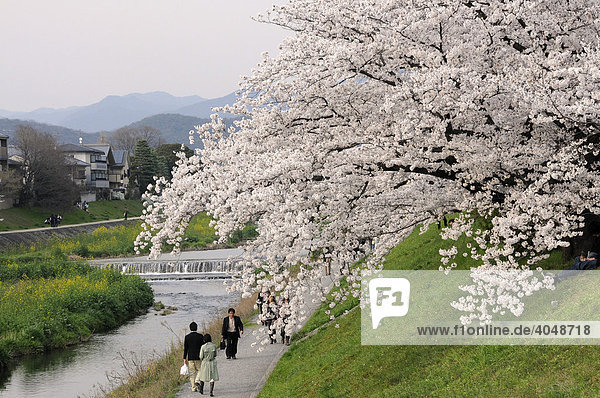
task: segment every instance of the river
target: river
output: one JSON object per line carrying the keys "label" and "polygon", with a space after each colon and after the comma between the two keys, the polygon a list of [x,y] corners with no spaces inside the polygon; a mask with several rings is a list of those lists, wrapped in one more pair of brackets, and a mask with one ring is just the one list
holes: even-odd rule
{"label": "river", "polygon": [[238,297],[227,293],[222,279],[200,279],[190,280],[172,279],[149,281],[155,295],[155,300],[163,302],[167,306],[175,306],[179,310],[165,316],[153,310],[128,322],[114,331],[94,335],[86,342],[62,350],[58,350],[32,357],[20,358],[11,365],[8,370],[0,374],[0,397],[23,398],[48,398],[93,397],[99,390],[99,386],[109,386],[109,376],[121,375],[125,373],[121,356],[138,361],[146,361],[167,351],[171,343],[183,338],[188,329],[189,323],[193,320],[201,327],[203,321],[210,321],[219,313],[237,301]]}

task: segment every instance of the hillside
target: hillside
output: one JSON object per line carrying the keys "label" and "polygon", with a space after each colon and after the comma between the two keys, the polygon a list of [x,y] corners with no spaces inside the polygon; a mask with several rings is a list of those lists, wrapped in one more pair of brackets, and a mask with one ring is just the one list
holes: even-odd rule
{"label": "hillside", "polygon": [[[166,143],[182,143],[188,145],[189,141],[189,131],[194,129],[194,126],[201,125],[210,121],[210,118],[200,118],[191,116],[187,116],[179,114],[160,114],[145,118],[129,125],[130,127],[149,126],[160,130]],[[229,127],[232,123],[234,119],[226,119],[226,125]],[[196,146],[201,148],[202,144],[199,141]]]}
{"label": "hillside", "polygon": [[[310,338],[293,344],[274,369],[259,397],[344,397],[348,396],[409,397],[528,397],[534,396],[563,397],[598,396],[600,389],[600,347],[593,346],[361,346],[360,311],[356,309],[338,321],[339,328],[329,325]],[[439,237],[437,229],[433,228],[423,235],[413,234],[389,254],[385,265],[385,269],[437,269],[439,256],[438,251],[445,244]],[[303,335],[328,321],[323,305],[305,325],[299,336]],[[560,253],[554,253],[544,266],[555,269],[564,268]],[[356,305],[355,302],[335,310],[338,315]],[[467,268],[469,264],[460,264],[460,268]]]}
{"label": "hillside", "polygon": [[145,126],[149,126],[160,130],[166,143],[182,143],[188,145],[189,141],[189,131],[193,129],[195,125],[200,125],[211,121],[207,118],[200,118],[178,114],[160,114],[147,117],[131,124],[129,126],[134,127]]}
{"label": "hillside", "polygon": [[[83,142],[89,144],[97,142],[100,133],[87,133],[82,131],[71,129],[66,127],[47,124],[30,120],[8,119],[4,119],[0,119],[0,132],[7,135],[12,138],[18,126],[23,125],[29,126],[41,132],[49,133],[56,137],[59,143],[72,143],[74,144],[79,142],[79,137],[83,137]],[[13,144],[11,139],[8,144]]]}
{"label": "hillside", "polygon": [[235,92],[230,94],[222,97],[211,99],[212,100],[203,101],[180,108],[175,112],[185,115],[197,117],[202,118],[209,118],[212,113],[212,108],[232,104],[235,102]]}

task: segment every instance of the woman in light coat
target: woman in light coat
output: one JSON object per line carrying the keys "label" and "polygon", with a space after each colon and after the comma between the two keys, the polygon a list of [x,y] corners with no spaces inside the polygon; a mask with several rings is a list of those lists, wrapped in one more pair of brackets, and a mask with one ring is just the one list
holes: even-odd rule
{"label": "woman in light coat", "polygon": [[217,348],[213,342],[212,344],[212,338],[208,333],[204,337],[205,344],[203,344],[200,350],[199,357],[201,361],[201,365],[199,374],[196,379],[200,381],[199,389],[201,394],[203,393],[204,382],[210,382],[210,396],[213,397],[214,382],[219,380],[216,358],[217,352]]}

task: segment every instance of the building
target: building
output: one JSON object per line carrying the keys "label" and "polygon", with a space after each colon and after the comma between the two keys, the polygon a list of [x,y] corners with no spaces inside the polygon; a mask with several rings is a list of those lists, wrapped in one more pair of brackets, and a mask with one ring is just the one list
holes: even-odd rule
{"label": "building", "polygon": [[90,144],[86,145],[66,144],[61,147],[67,158],[67,162],[71,167],[71,171],[73,180],[77,185],[81,186],[82,192],[81,201],[93,201],[99,198],[112,199],[123,199],[125,195],[126,183],[129,172],[129,164],[128,158],[119,152],[118,156],[119,162],[116,162],[111,146],[107,144]]}
{"label": "building", "polygon": [[67,156],[65,159],[66,163],[70,170],[71,178],[76,185],[83,189],[87,188],[87,175],[86,170],[90,167],[90,163],[74,158],[76,157]]}
{"label": "building", "polygon": [[0,171],[6,171],[8,168],[8,136],[0,133]]}
{"label": "building", "polygon": [[114,199],[125,199],[125,193],[129,183],[129,155],[127,151],[123,150],[113,150],[113,155],[115,163],[109,169],[109,181],[111,192],[111,197]]}

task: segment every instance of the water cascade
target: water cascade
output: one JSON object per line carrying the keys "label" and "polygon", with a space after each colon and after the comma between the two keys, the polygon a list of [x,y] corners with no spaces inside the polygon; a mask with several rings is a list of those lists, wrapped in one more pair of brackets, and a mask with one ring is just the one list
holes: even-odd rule
{"label": "water cascade", "polygon": [[188,279],[185,277],[195,278],[199,277],[208,278],[221,278],[226,277],[228,273],[232,272],[238,269],[236,260],[230,261],[222,259],[204,259],[200,260],[151,261],[130,260],[118,261],[114,261],[104,263],[100,262],[95,262],[97,266],[104,268],[114,269],[126,274],[137,274],[142,276],[146,279],[160,279],[167,278]]}

